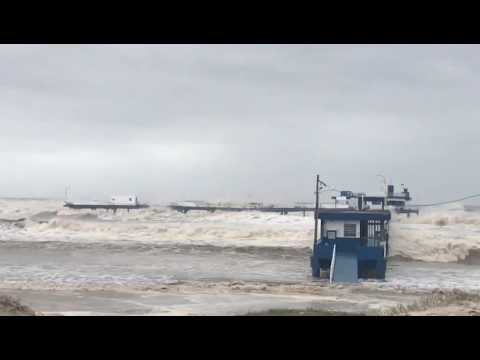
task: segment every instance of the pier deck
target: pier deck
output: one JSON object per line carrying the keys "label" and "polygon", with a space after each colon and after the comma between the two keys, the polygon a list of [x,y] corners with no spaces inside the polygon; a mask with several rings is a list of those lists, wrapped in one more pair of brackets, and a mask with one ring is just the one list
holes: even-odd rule
{"label": "pier deck", "polygon": [[193,206],[173,205],[168,206],[174,210],[184,213],[194,210],[199,211],[210,211],[208,212],[223,211],[235,212],[246,211],[251,211],[270,212],[283,214],[287,214],[290,212],[303,212],[303,213],[315,211],[315,208],[305,207],[248,207],[232,207],[210,206]]}

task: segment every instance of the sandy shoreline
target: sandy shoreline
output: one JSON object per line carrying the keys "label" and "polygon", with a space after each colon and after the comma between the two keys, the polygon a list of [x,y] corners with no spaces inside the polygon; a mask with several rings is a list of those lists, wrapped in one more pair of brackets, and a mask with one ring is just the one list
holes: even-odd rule
{"label": "sandy shoreline", "polygon": [[[457,290],[441,291],[423,291],[400,289],[385,289],[369,284],[348,285],[321,283],[290,284],[234,281],[228,282],[206,282],[194,281],[133,290],[123,291],[119,288],[82,290],[41,290],[1,289],[2,299],[8,299],[0,309],[0,315],[67,315],[176,316],[201,315],[214,316],[228,316],[252,314],[264,314],[272,310],[274,315],[281,315],[280,310],[288,310],[294,315],[301,315],[306,312],[311,315],[322,315],[326,313],[346,315],[395,316],[460,315],[465,316],[480,315],[480,294]],[[20,303],[13,299],[21,299]]]}

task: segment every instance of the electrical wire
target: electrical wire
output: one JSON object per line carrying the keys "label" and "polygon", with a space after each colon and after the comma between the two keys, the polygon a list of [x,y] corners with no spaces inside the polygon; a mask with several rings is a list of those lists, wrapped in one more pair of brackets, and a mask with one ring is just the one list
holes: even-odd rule
{"label": "electrical wire", "polygon": [[480,197],[480,194],[474,194],[476,195],[471,195],[466,197],[454,200],[436,203],[426,204],[409,204],[410,207],[422,207],[435,206],[447,204],[454,203],[469,199],[477,197]]}

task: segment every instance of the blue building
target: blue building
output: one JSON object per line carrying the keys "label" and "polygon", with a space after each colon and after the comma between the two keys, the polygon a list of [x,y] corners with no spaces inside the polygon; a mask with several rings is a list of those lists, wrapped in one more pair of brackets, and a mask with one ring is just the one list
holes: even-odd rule
{"label": "blue building", "polygon": [[[356,282],[360,278],[365,278],[385,279],[389,240],[388,228],[391,217],[390,211],[385,209],[385,203],[389,199],[385,197],[374,197],[363,194],[356,194],[346,191],[341,193],[341,197],[335,197],[335,208],[317,208],[315,214],[316,228],[311,260],[312,276],[318,278],[324,275],[329,276],[331,282]],[[380,205],[382,207],[374,210],[373,205]],[[338,201],[345,202],[337,206]]]}

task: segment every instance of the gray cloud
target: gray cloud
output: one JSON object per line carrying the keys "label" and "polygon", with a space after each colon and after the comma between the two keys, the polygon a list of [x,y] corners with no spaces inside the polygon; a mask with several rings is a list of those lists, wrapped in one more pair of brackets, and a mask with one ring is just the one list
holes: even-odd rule
{"label": "gray cloud", "polygon": [[164,202],[179,199],[246,199],[283,202],[312,199],[314,175],[318,172],[328,184],[357,191],[379,192],[378,172],[397,183],[407,183],[418,202],[441,200],[478,192],[479,112],[480,75],[474,70],[480,59],[480,47],[464,45],[0,45],[0,196],[61,197],[66,184],[71,184],[73,194],[85,198],[106,196],[114,193],[133,192],[152,202]]}

